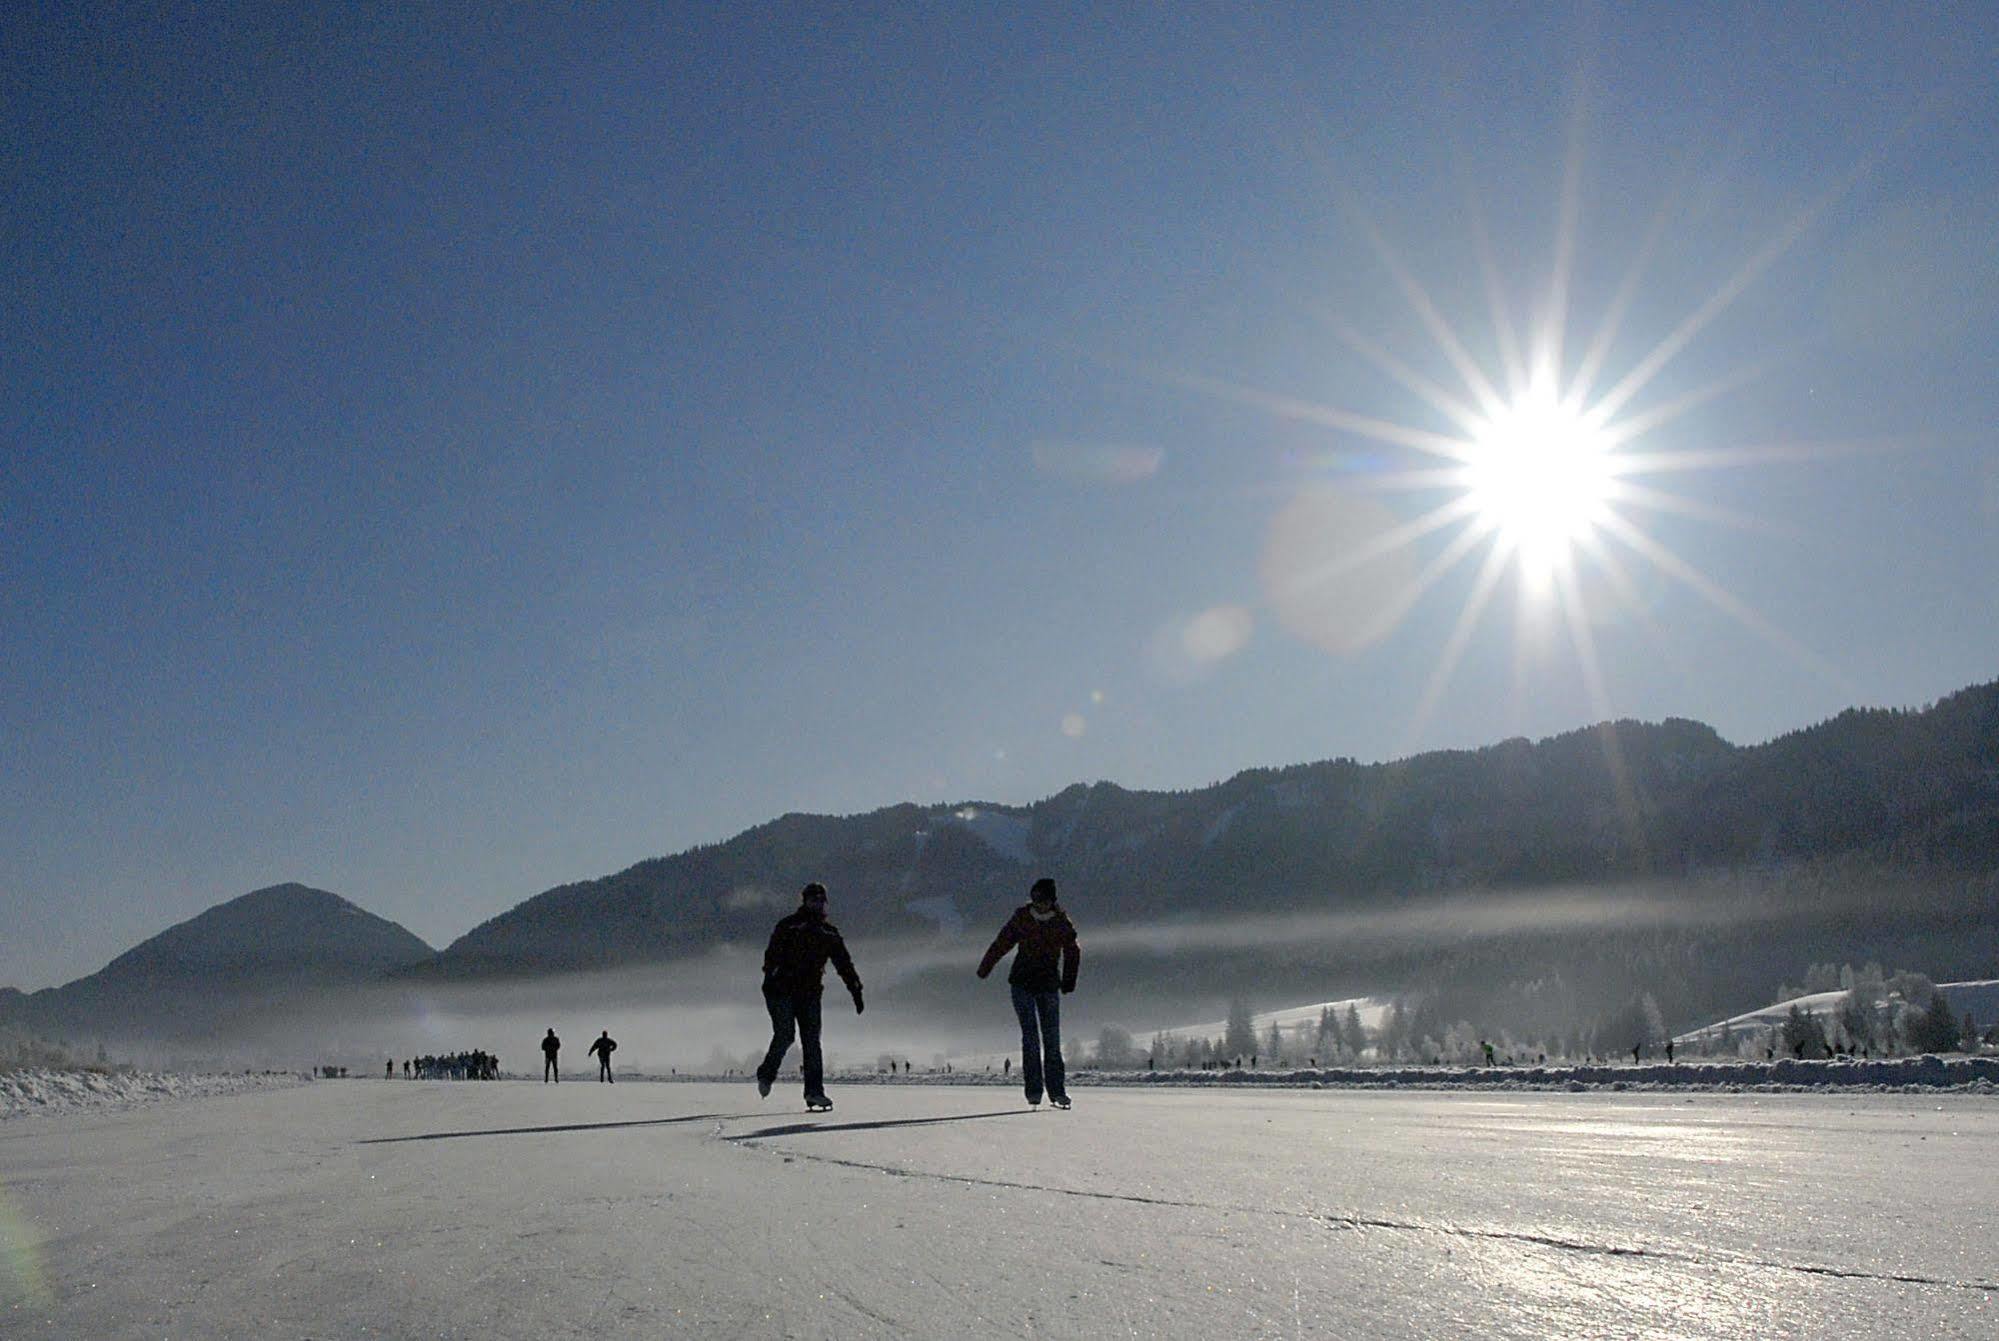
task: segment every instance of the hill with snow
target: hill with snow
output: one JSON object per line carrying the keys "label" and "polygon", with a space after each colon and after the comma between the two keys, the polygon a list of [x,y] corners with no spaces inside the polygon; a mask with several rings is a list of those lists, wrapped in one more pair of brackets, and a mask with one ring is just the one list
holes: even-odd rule
{"label": "hill with snow", "polygon": [[[1696,1049],[1711,1049],[1734,1040],[1767,1040],[1778,1034],[1794,1008],[1821,1021],[1831,1022],[1849,994],[1845,989],[1799,995],[1675,1035],[1675,1045]],[[1987,1026],[1999,1019],[1999,978],[1935,984],[1935,991],[1942,995],[1955,1016],[1968,1014]],[[1903,1003],[1898,995],[1886,992],[1877,1002],[1877,1007],[1895,1008]]]}

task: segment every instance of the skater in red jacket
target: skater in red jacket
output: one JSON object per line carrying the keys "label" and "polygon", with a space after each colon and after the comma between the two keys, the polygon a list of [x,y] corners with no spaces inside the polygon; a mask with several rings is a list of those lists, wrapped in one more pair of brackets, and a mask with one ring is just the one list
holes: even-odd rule
{"label": "skater in red jacket", "polygon": [[1058,902],[1055,881],[1044,876],[1033,883],[1029,903],[1015,911],[989,947],[976,972],[983,980],[1009,951],[1018,948],[1008,979],[1022,1033],[1023,1079],[1027,1102],[1038,1106],[1045,1092],[1056,1108],[1069,1109],[1060,1039],[1060,995],[1074,991],[1081,957],[1075,927]]}

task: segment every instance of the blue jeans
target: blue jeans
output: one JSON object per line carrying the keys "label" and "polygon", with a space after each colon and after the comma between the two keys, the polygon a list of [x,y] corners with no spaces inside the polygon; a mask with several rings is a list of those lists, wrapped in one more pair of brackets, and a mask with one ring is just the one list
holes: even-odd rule
{"label": "blue jeans", "polygon": [[793,993],[766,989],[764,995],[773,1030],[771,1043],[757,1074],[761,1081],[774,1081],[785,1056],[796,1036],[802,1043],[802,1065],[805,1095],[809,1098],[823,1095],[823,1060],[821,1048],[821,992]]}
{"label": "blue jeans", "polygon": [[1035,992],[1014,983],[1011,987],[1011,998],[1021,1026],[1023,1063],[1022,1072],[1026,1099],[1031,1103],[1039,1103],[1043,1096],[1044,1078],[1048,1095],[1055,1099],[1066,1098],[1065,1070],[1060,1037],[1060,994],[1055,991]]}

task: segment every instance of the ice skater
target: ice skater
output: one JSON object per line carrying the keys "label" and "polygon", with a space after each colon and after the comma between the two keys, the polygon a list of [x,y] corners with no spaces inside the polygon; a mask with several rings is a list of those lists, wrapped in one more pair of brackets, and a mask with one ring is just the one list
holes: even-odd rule
{"label": "ice skater", "polygon": [[1009,951],[1018,947],[1008,978],[1012,1001],[1021,1027],[1024,1092],[1029,1105],[1038,1106],[1045,1093],[1055,1108],[1070,1109],[1060,1038],[1060,994],[1074,992],[1081,957],[1075,927],[1057,901],[1056,883],[1044,876],[1032,884],[1029,903],[1016,910],[997,935],[978,966],[977,976],[983,980]]}
{"label": "ice skater", "polygon": [[815,881],[802,888],[800,909],[775,924],[763,961],[762,990],[772,1025],[771,1044],[755,1075],[759,1096],[767,1096],[795,1036],[801,1044],[805,1103],[809,1110],[822,1111],[833,1107],[824,1090],[821,1023],[824,969],[829,959],[850,992],[857,1015],[864,1012],[863,987],[840,933],[826,918],[827,894],[825,886]]}
{"label": "ice skater", "polygon": [[552,1080],[559,1083],[559,1073],[558,1056],[561,1044],[555,1032],[551,1026],[540,1044],[544,1055],[544,1083],[548,1083]]}
{"label": "ice skater", "polygon": [[600,1082],[614,1083],[611,1067],[611,1054],[618,1046],[605,1029],[589,1049],[589,1053],[599,1058]]}

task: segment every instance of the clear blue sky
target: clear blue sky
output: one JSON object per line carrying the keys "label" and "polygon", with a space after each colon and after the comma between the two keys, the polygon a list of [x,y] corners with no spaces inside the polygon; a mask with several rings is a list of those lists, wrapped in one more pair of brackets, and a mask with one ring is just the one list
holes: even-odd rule
{"label": "clear blue sky", "polygon": [[[53,985],[223,898],[289,878],[334,890],[440,944],[543,888],[727,836],[789,810],[849,813],[903,800],[1028,802],[1078,780],[1192,788],[1250,767],[1348,755],[1367,760],[1567,729],[1604,715],[1697,717],[1746,744],[1860,704],[1914,705],[1998,674],[1999,11],[1991,6],[881,6],[46,7],[21,4],[0,17],[5,317],[0,337],[0,984]],[[1503,574],[1440,694],[1424,695],[1479,578],[1474,551],[1385,627],[1354,637],[1453,534],[1427,533],[1304,613],[1287,607],[1286,576],[1449,497],[1374,487],[1428,461],[1322,409],[1449,434],[1453,424],[1359,347],[1464,396],[1464,382],[1396,279],[1398,262],[1494,379],[1503,365],[1475,244],[1481,219],[1507,312],[1524,328],[1551,283],[1567,163],[1576,183],[1564,379],[1644,254],[1596,390],[1608,390],[1736,276],[1746,281],[1628,403],[1631,414],[1731,382],[1628,447],[1657,453],[1812,443],[1810,452],[1658,477],[1689,506],[1623,514],[1713,584],[1713,597],[1620,544],[1622,590],[1577,554],[1602,692],[1593,696],[1566,626]]]}

